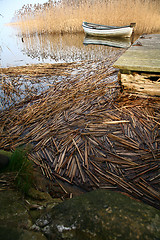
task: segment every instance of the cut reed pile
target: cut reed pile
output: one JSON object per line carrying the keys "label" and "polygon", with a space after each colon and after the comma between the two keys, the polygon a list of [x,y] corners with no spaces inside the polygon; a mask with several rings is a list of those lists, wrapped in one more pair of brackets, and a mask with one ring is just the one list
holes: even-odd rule
{"label": "cut reed pile", "polygon": [[135,31],[136,34],[160,32],[160,5],[159,1],[143,0],[101,0],[95,1],[91,0],[87,1],[86,0],[76,1],[69,0],[67,1],[59,1],[58,3],[54,3],[50,0],[47,4],[41,5],[28,5],[24,6],[21,10],[17,12],[18,23],[20,27],[23,34],[46,33],[54,33],[77,32],[82,32],[82,22],[85,21],[109,25],[127,25],[132,22],[136,22],[137,24]]}
{"label": "cut reed pile", "polygon": [[[52,86],[35,99],[30,98],[28,102],[23,102],[0,112],[0,148],[7,149],[14,149],[19,146],[28,144],[32,145],[32,150],[28,157],[41,168],[43,174],[51,180],[60,179],[70,184],[79,186],[88,190],[99,188],[111,189],[122,191],[155,207],[160,209],[160,188],[159,184],[160,152],[160,101],[152,99],[142,99],[137,97],[121,95],[116,81],[112,81],[115,71],[110,63],[105,62],[104,66],[98,71],[90,71],[83,76],[82,65],[81,68],[81,74],[70,75],[67,79],[60,82],[53,82]],[[67,192],[64,186],[62,186],[66,194]]]}

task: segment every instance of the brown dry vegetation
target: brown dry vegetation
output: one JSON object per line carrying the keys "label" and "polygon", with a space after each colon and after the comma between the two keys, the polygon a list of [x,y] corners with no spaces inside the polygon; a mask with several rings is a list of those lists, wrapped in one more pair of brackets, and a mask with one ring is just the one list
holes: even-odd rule
{"label": "brown dry vegetation", "polygon": [[[25,94],[26,98],[18,103],[0,112],[0,149],[10,150],[15,149],[19,146],[28,146],[30,150],[28,158],[40,167],[43,174],[52,181],[59,181],[59,179],[71,184],[70,186],[76,185],[89,191],[98,188],[117,190],[122,191],[159,209],[160,207],[160,186],[159,182],[160,156],[160,99],[142,98],[132,94],[121,94],[117,81],[115,69],[112,66],[114,59],[111,61],[107,60],[101,61],[93,61],[64,64],[46,64],[2,69],[3,75],[3,85],[4,93],[6,93],[9,87],[11,92],[16,94],[19,84],[19,79],[26,75],[32,80],[26,87],[20,90],[17,94]],[[33,92],[34,82],[39,80],[38,86],[44,83],[44,77],[48,78],[48,82],[49,88],[40,95]],[[62,181],[62,188],[66,196],[68,193]],[[7,78],[12,79],[8,88]],[[59,76],[66,76],[63,80],[59,81]],[[75,70],[80,70],[76,75],[72,75]],[[55,79],[51,78],[54,74]]]}
{"label": "brown dry vegetation", "polygon": [[40,34],[45,32],[47,33],[82,32],[82,22],[84,21],[93,22],[101,24],[112,25],[124,25],[129,24],[132,22],[136,22],[136,26],[135,31],[137,34],[148,33],[155,33],[160,32],[160,1],[142,0],[107,0],[90,1],[82,0],[77,6],[77,1],[70,1],[62,1],[56,4],[50,1],[46,4],[42,5],[35,5],[33,6],[29,5],[25,6],[17,13],[18,17],[18,23],[23,34],[26,33],[30,33],[31,34],[37,32]]}

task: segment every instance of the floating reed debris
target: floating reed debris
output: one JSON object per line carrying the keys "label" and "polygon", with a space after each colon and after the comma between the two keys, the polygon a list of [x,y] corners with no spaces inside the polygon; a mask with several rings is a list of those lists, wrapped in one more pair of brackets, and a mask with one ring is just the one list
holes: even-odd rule
{"label": "floating reed debris", "polygon": [[[97,65],[98,71],[83,71],[83,65],[81,62],[80,71],[73,75],[71,71],[67,78],[60,81],[53,81],[49,88],[34,98],[30,98],[0,112],[0,148],[5,149],[14,149],[19,146],[29,144],[32,149],[29,154],[29,159],[39,166],[46,177],[51,180],[58,179],[65,181],[70,184],[79,186],[89,191],[98,188],[110,189],[122,191],[155,207],[160,209],[160,187],[159,183],[160,155],[160,100],[139,98],[136,96],[120,94],[119,88],[115,76],[115,71],[111,63],[106,61],[100,68],[97,61]],[[67,73],[72,65],[67,65]],[[47,74],[46,78],[51,78],[54,76]],[[29,76],[29,67],[26,71]],[[87,63],[91,67],[93,63]],[[31,77],[34,75],[32,70]],[[38,76],[42,75],[39,71]],[[54,71],[60,71],[58,68]]]}
{"label": "floating reed debris", "polygon": [[[16,67],[5,68],[1,68],[0,83],[0,93],[1,97],[0,102],[0,109],[3,109],[9,106],[21,101],[25,99],[25,101],[30,101],[32,95],[32,99],[37,98],[37,96],[45,91],[51,87],[55,87],[59,85],[60,82],[64,82],[62,83],[66,85],[70,78],[74,79],[74,81],[78,81],[78,79],[85,79],[87,75],[88,77],[95,78],[98,76],[105,79],[107,77],[112,73],[116,72],[116,70],[112,68],[106,73],[105,72],[106,66],[111,66],[112,62],[114,62],[118,56],[117,52],[112,55],[112,60],[105,60],[100,62],[99,60],[95,61],[91,60],[89,61],[85,61],[69,63],[45,64],[31,65]],[[111,75],[110,82],[113,81],[113,77]],[[90,69],[90,71],[87,70]]]}

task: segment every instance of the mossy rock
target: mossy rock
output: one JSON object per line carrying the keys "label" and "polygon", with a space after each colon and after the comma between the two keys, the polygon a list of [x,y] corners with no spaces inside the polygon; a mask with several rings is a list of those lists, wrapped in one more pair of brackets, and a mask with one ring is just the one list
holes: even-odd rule
{"label": "mossy rock", "polygon": [[8,157],[8,158],[12,158],[11,157],[13,153],[8,151],[0,150],[0,154],[2,154]]}
{"label": "mossy rock", "polygon": [[9,190],[9,189],[4,191],[0,191],[0,240],[31,240],[29,239],[36,240],[46,240],[46,238],[43,233],[39,232],[30,231],[31,228],[33,224],[32,221],[29,211],[25,203],[25,200],[20,192],[13,190]]}
{"label": "mossy rock", "polygon": [[37,190],[33,188],[32,187],[29,191],[27,197],[26,195],[26,199],[29,204],[28,206],[30,215],[33,221],[36,221],[42,214],[47,213],[51,209],[62,201],[60,198],[53,198],[46,192],[42,192]]}
{"label": "mossy rock", "polygon": [[54,207],[50,212],[37,220],[36,225],[38,227],[47,235],[50,240],[54,239],[55,240],[65,239],[78,240],[116,240],[120,239],[123,240],[134,240],[138,239],[149,240],[156,240],[160,239],[160,211],[150,206],[132,199],[127,196],[120,193],[104,190],[97,190],[92,192],[91,192],[69,200],[67,200]]}
{"label": "mossy rock", "polygon": [[45,236],[44,237],[43,233],[30,231],[26,230],[23,230],[18,228],[0,227],[0,239],[5,240],[47,240]]}
{"label": "mossy rock", "polygon": [[22,199],[22,195],[18,192],[13,190],[9,190],[5,191],[0,191],[0,226],[14,228],[29,228],[31,225],[31,221],[26,208]]}
{"label": "mossy rock", "polygon": [[28,196],[33,199],[42,201],[46,200],[47,201],[52,201],[53,200],[51,196],[50,197],[49,193],[45,192],[42,192],[33,188],[30,188],[28,192]]}

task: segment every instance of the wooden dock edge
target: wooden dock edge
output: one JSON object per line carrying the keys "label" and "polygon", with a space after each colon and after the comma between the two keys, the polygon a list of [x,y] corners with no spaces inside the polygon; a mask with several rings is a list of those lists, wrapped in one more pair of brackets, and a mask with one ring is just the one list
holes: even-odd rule
{"label": "wooden dock edge", "polygon": [[131,47],[126,50],[117,60],[112,66],[119,69],[119,78],[122,89],[133,93],[155,97],[160,97],[160,34],[143,34],[133,43]]}

